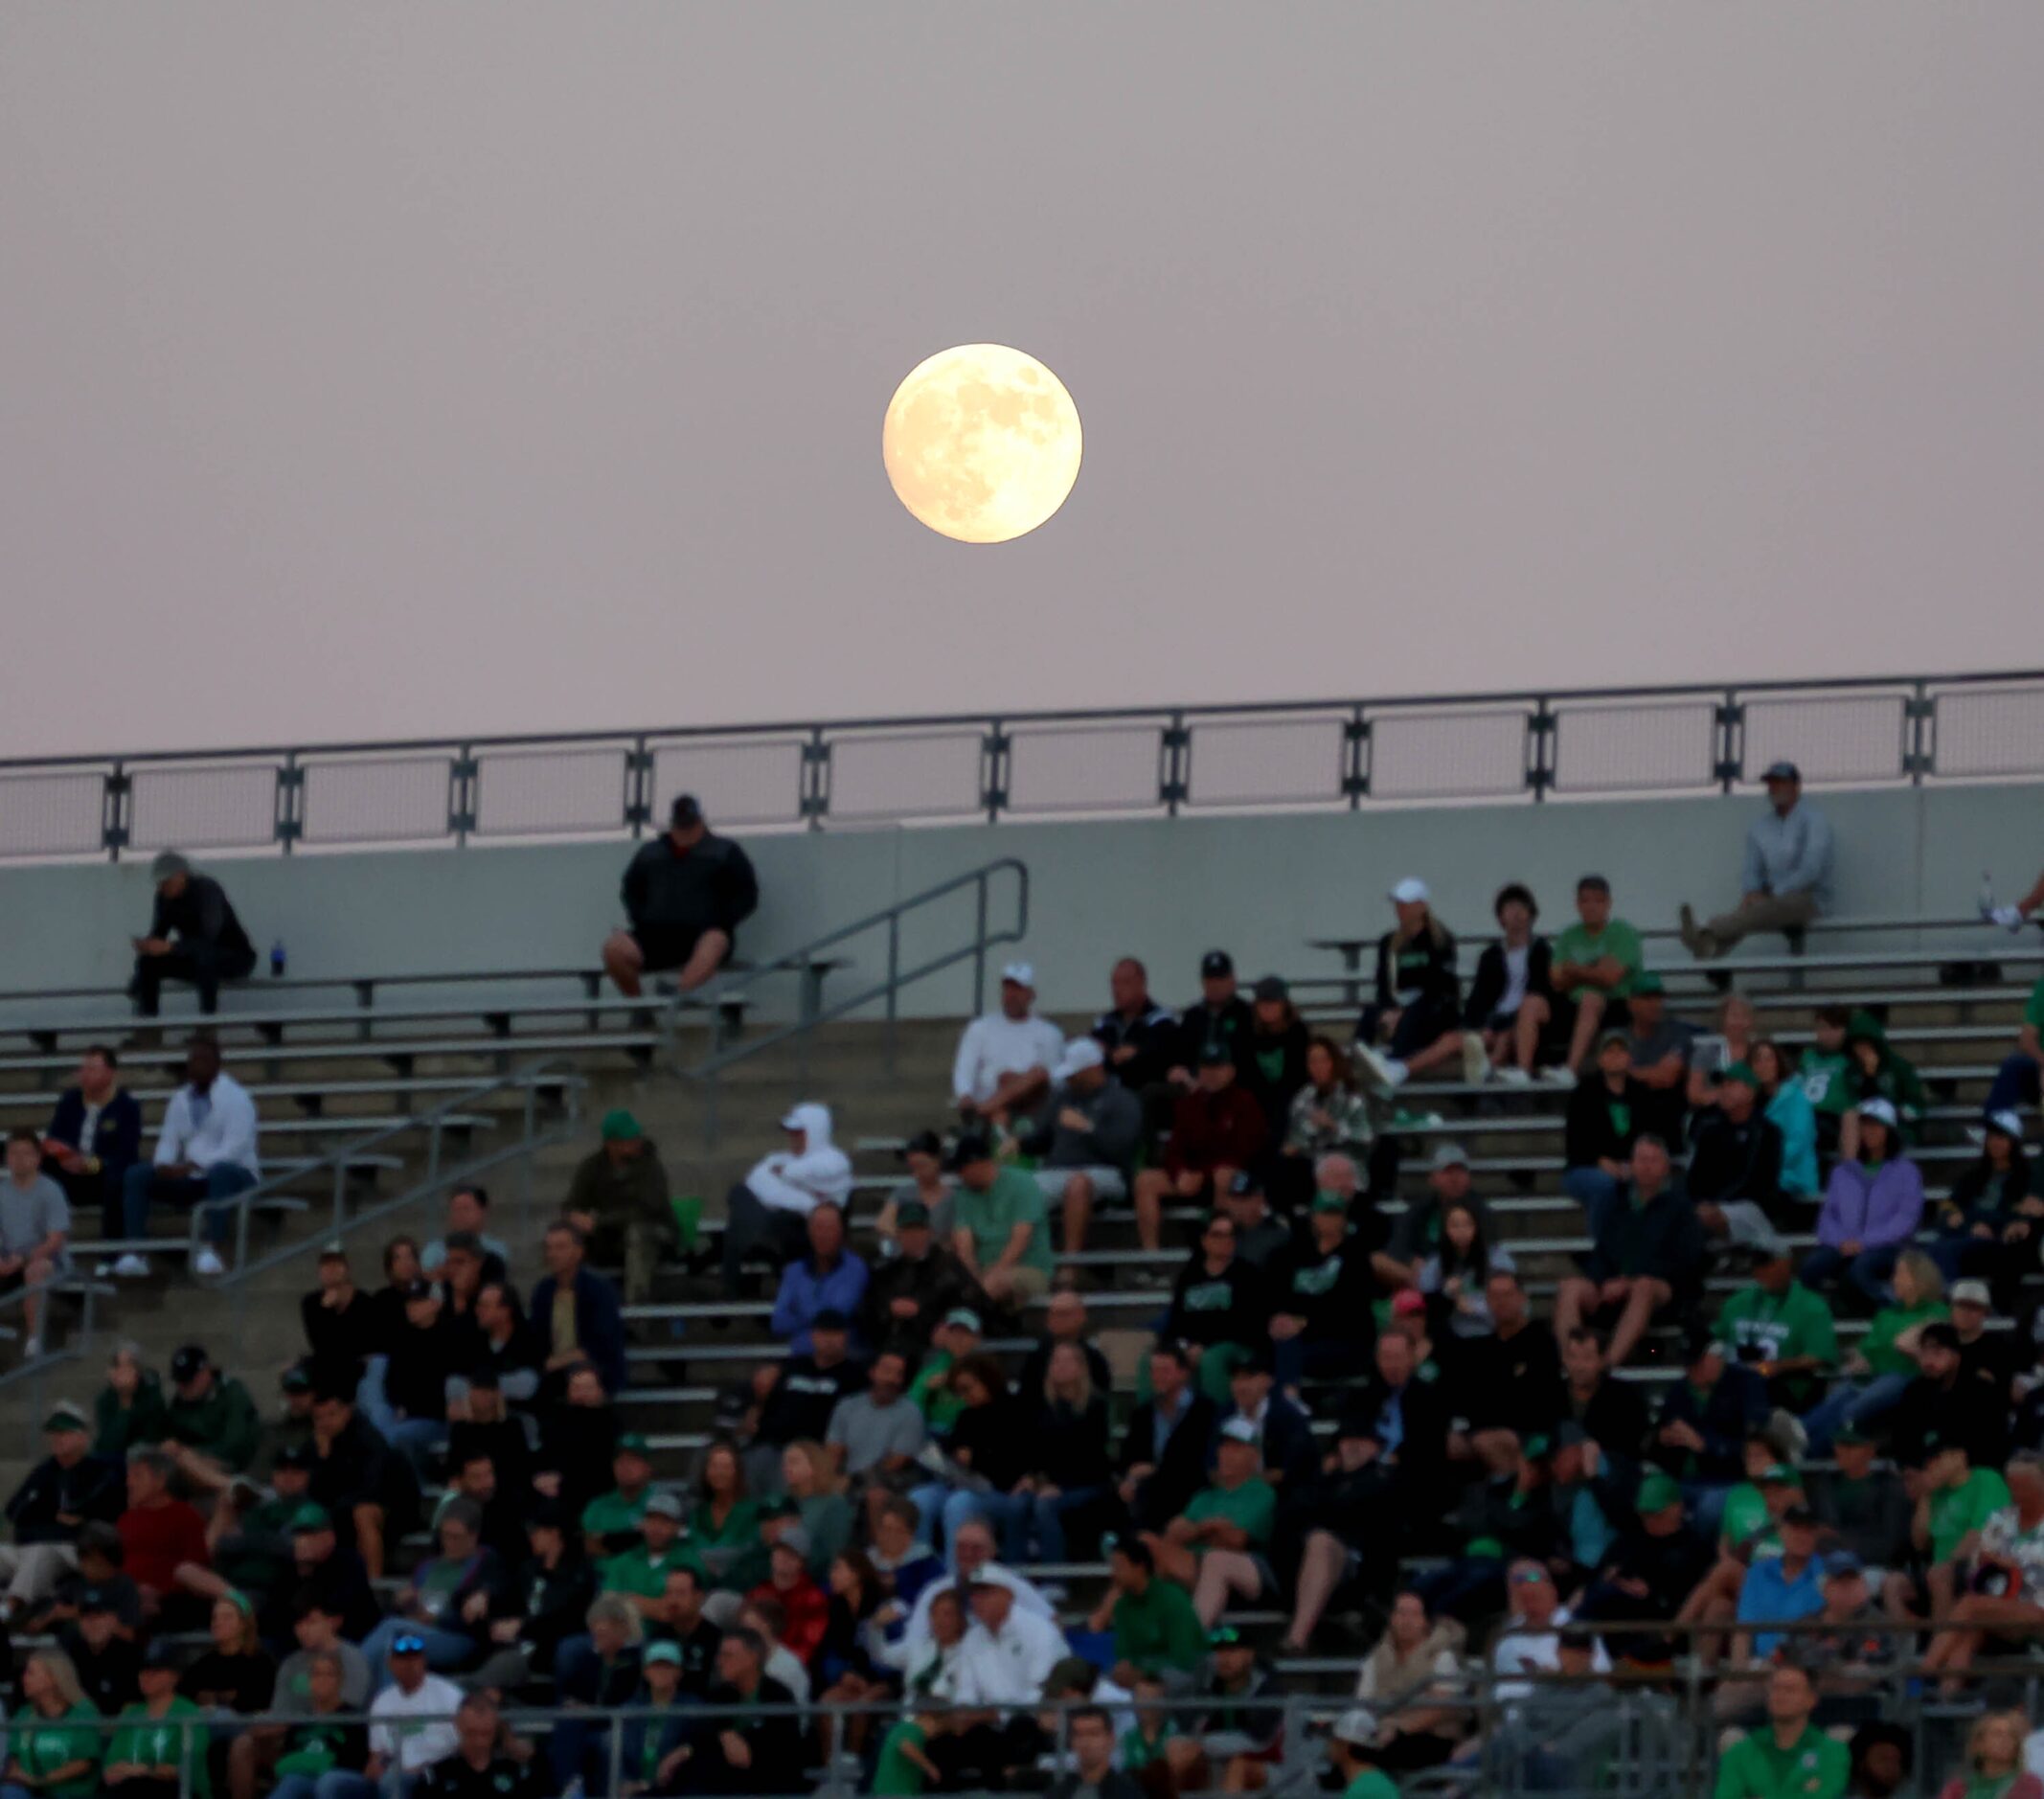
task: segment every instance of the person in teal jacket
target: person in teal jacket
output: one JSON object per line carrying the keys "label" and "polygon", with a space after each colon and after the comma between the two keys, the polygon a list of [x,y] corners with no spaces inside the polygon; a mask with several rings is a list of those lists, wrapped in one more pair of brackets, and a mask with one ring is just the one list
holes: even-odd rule
{"label": "person in teal jacket", "polygon": [[1807,1201],[1818,1200],[1820,1193],[1816,1114],[1801,1082],[1794,1077],[1779,1045],[1763,1036],[1751,1044],[1747,1059],[1760,1082],[1764,1116],[1782,1131],[1783,1147],[1780,1184],[1783,1194]]}

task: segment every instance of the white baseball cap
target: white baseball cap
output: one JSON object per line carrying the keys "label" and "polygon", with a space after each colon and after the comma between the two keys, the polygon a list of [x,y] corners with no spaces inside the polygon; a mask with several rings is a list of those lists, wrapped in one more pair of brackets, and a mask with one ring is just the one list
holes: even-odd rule
{"label": "white baseball cap", "polygon": [[1418,877],[1409,877],[1399,880],[1391,890],[1390,897],[1397,903],[1414,903],[1430,902],[1430,889],[1425,881]]}
{"label": "white baseball cap", "polygon": [[1069,1080],[1077,1073],[1104,1065],[1104,1054],[1099,1042],[1090,1036],[1080,1036],[1068,1040],[1055,1071],[1055,1079],[1061,1082]]}
{"label": "white baseball cap", "polygon": [[1029,962],[1017,960],[1006,964],[1001,970],[1001,978],[1004,983],[1011,983],[1033,990],[1035,984],[1033,966]]}
{"label": "white baseball cap", "polygon": [[1364,1707],[1356,1706],[1345,1711],[1334,1725],[1331,1734],[1334,1740],[1359,1747],[1367,1747],[1374,1743],[1378,1728],[1378,1721],[1373,1712]]}
{"label": "white baseball cap", "polygon": [[1879,1096],[1871,1096],[1860,1101],[1855,1109],[1863,1117],[1876,1120],[1894,1129],[1897,1125],[1897,1118],[1894,1107],[1887,1099]]}
{"label": "white baseball cap", "polygon": [[2019,1114],[2013,1108],[2005,1108],[1987,1114],[1985,1121],[1987,1127],[2021,1143],[2024,1133],[2023,1123]]}

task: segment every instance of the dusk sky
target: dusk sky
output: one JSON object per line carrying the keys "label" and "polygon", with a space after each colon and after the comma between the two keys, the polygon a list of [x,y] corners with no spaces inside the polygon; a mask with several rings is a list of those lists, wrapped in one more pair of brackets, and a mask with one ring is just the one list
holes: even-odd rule
{"label": "dusk sky", "polygon": [[[0,569],[9,606],[0,754],[868,715],[2012,667],[2040,661],[2036,578],[2044,559],[2044,7],[1887,0],[1656,6],[1051,4],[279,6],[206,0],[171,8],[12,6],[0,12]],[[1058,374],[1083,418],[1085,462],[1064,509],[1033,535],[999,547],[946,541],[907,516],[881,468],[880,421],[896,383],[932,351],[979,340],[1017,345]]]}

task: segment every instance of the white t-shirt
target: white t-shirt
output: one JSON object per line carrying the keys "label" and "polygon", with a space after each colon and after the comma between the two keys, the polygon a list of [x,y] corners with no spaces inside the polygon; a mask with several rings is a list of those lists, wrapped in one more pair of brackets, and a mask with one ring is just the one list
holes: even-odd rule
{"label": "white t-shirt", "polygon": [[[1510,1628],[1493,1642],[1490,1666],[1497,1678],[1495,1690],[1498,1699],[1509,1701],[1526,1698],[1533,1690],[1531,1682],[1508,1680],[1502,1677],[1530,1672],[1553,1673],[1558,1670],[1559,1628],[1571,1620],[1567,1606],[1557,1607],[1549,1629],[1537,1631]],[[1600,1639],[1593,1652],[1593,1670],[1601,1674],[1610,1672],[1609,1655]]]}
{"label": "white t-shirt", "polygon": [[1529,982],[1531,944],[1517,947],[1503,945],[1503,955],[1507,972],[1507,982],[1504,991],[1493,1009],[1496,1013],[1509,1015],[1516,1013],[1525,999]]}
{"label": "white t-shirt", "polygon": [[1061,1058],[1065,1042],[1061,1031],[1052,1022],[1033,1015],[1016,1021],[996,1012],[970,1021],[963,1034],[954,1065],[953,1087],[954,1099],[989,1100],[1003,1076],[1037,1068],[1053,1069]]}
{"label": "white t-shirt", "polygon": [[411,1695],[393,1683],[371,1703],[370,1742],[373,1752],[396,1763],[403,1773],[416,1773],[454,1754],[459,1746],[453,1717],[464,1697],[461,1690],[443,1677],[429,1673]]}

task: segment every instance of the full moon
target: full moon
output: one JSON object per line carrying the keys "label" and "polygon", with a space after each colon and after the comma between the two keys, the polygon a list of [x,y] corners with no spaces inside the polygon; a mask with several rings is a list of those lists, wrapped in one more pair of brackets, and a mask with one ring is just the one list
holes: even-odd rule
{"label": "full moon", "polygon": [[885,411],[882,456],[893,490],[908,512],[930,529],[957,540],[980,543],[1005,542],[1034,530],[1057,512],[1075,484],[1081,459],[1081,426],[1073,399],[1055,374],[1028,354],[998,344],[954,346],[922,361],[904,377]]}

